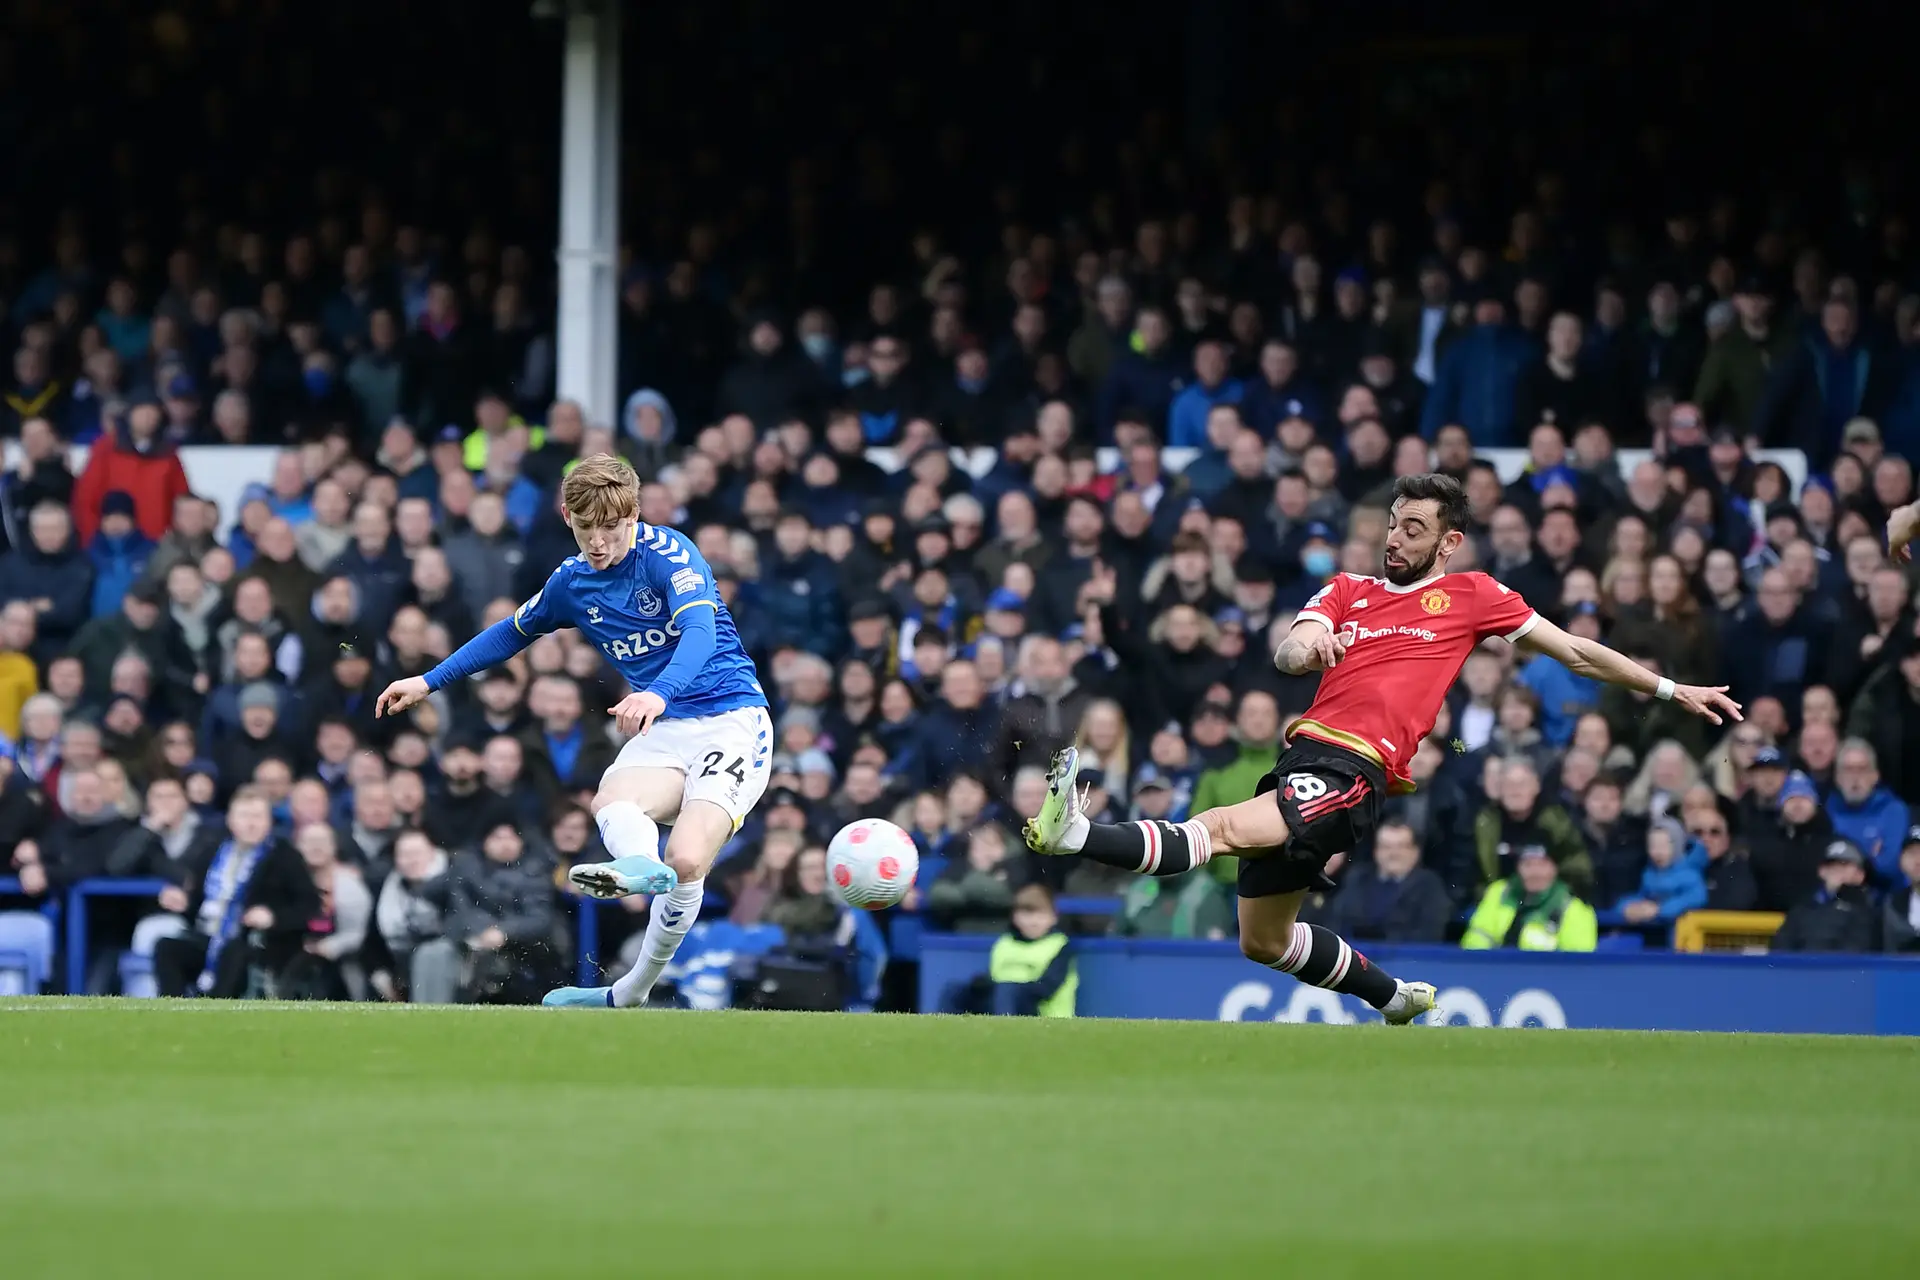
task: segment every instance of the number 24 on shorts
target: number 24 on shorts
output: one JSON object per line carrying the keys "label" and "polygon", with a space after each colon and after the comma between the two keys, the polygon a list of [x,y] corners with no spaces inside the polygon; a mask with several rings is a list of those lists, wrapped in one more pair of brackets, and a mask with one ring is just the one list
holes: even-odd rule
{"label": "number 24 on shorts", "polygon": [[733,779],[736,786],[745,785],[745,758],[737,756],[722,769],[721,762],[724,758],[724,753],[720,751],[709,751],[702,760],[703,767],[699,777],[703,778],[712,777],[723,772]]}

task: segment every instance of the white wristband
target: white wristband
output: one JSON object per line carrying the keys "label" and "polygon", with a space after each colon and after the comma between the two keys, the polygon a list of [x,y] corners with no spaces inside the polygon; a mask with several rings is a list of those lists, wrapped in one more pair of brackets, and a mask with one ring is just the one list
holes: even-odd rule
{"label": "white wristband", "polygon": [[1657,699],[1665,701],[1671,700],[1676,689],[1675,681],[1671,678],[1662,676],[1659,680],[1653,696]]}

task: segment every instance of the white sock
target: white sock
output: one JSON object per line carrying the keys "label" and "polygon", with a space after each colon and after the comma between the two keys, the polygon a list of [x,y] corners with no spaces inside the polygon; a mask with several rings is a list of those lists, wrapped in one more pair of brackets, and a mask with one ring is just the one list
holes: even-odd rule
{"label": "white sock", "polygon": [[660,829],[651,817],[637,804],[627,801],[615,801],[602,807],[595,818],[604,842],[613,858],[641,856],[658,860],[660,855]]}
{"label": "white sock", "polygon": [[1089,819],[1082,813],[1075,813],[1071,818],[1059,841],[1058,848],[1062,850],[1076,852],[1082,849],[1086,842],[1091,824]]}
{"label": "white sock", "polygon": [[612,986],[615,1007],[631,1007],[644,1004],[660,975],[671,961],[681,942],[697,919],[704,896],[704,879],[680,883],[667,894],[653,898],[639,959],[634,967]]}

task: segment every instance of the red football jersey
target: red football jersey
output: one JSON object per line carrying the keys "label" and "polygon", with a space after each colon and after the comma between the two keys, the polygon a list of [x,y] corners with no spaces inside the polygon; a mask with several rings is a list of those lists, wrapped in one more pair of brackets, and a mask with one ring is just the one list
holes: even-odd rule
{"label": "red football jersey", "polygon": [[1313,703],[1292,731],[1368,755],[1381,764],[1395,790],[1412,789],[1407,767],[1423,738],[1430,732],[1446,695],[1474,647],[1492,635],[1515,642],[1538,624],[1536,612],[1517,594],[1482,572],[1451,573],[1412,587],[1397,587],[1382,579],[1343,574],[1328,582],[1299,613],[1299,618],[1320,620],[1347,641],[1344,659],[1324,675]]}

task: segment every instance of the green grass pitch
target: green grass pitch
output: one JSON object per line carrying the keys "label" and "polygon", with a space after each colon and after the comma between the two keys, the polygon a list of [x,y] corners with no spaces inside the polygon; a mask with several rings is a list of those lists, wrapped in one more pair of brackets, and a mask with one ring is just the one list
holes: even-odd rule
{"label": "green grass pitch", "polygon": [[0,1001],[0,1277],[207,1277],[989,1276],[1338,1277],[1839,1277],[1909,1275],[1920,1252],[1920,1041],[1122,1022],[48,1001]]}

